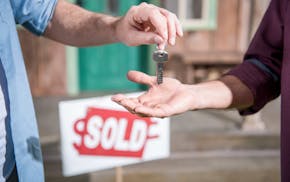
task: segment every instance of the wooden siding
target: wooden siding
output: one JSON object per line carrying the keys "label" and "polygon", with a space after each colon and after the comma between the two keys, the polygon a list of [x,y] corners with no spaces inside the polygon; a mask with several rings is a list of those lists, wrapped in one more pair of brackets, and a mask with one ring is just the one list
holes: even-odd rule
{"label": "wooden siding", "polygon": [[66,65],[65,50],[65,46],[54,41],[49,40],[44,38],[35,36],[23,28],[19,28],[18,31],[19,37],[27,71],[31,89],[33,96],[56,95],[63,95],[67,93],[66,88]]}
{"label": "wooden siding", "polygon": [[206,79],[213,79],[221,75],[225,71],[234,66],[242,62],[244,52],[245,52],[250,41],[252,35],[260,21],[263,14],[270,0],[219,0],[218,3],[217,30],[207,30],[191,31],[185,32],[184,37],[178,40],[176,46],[168,48],[170,59],[166,67],[166,74],[169,76],[175,77],[186,83],[193,83],[199,81],[195,78],[202,74]]}

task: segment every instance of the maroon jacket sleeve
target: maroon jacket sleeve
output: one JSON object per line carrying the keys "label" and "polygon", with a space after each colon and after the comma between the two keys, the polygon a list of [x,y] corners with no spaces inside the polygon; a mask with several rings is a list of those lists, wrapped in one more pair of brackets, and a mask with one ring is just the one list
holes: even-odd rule
{"label": "maroon jacket sleeve", "polygon": [[254,97],[254,105],[244,110],[239,112],[243,115],[250,114],[254,113],[258,111],[268,102],[272,100],[280,95],[280,84],[281,70],[283,54],[283,33],[284,27],[283,22],[283,15],[285,12],[286,0],[272,0],[252,41],[246,53],[244,58],[244,62],[233,69],[227,74],[236,76],[250,89]]}

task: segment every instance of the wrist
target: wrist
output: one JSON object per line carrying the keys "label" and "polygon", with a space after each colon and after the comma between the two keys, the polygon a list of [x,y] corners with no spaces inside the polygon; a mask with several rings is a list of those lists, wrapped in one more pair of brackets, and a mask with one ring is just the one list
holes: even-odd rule
{"label": "wrist", "polygon": [[200,88],[196,85],[193,85],[183,84],[180,91],[178,92],[183,93],[185,99],[184,101],[184,105],[186,108],[186,110],[192,110],[190,111],[202,109],[203,107],[202,99],[201,98],[202,96]]}
{"label": "wrist", "polygon": [[105,18],[104,16],[104,21],[107,25],[108,29],[108,33],[109,37],[108,38],[112,41],[110,41],[111,43],[118,42],[119,42],[119,40],[117,34],[117,29],[118,23],[120,20],[120,18],[111,16],[106,16]]}
{"label": "wrist", "polygon": [[187,85],[185,86],[189,95],[190,100],[189,104],[190,103],[188,107],[189,107],[189,110],[197,110],[206,108],[205,100],[202,98],[204,97],[202,92],[203,92],[201,87],[199,85],[193,84],[195,85]]}
{"label": "wrist", "polygon": [[119,25],[121,21],[121,17],[109,17],[112,18],[108,21],[110,21],[110,29],[112,33],[111,34],[112,36],[111,37],[114,42],[119,42],[121,41],[119,37],[119,29],[120,29]]}
{"label": "wrist", "polygon": [[217,81],[209,81],[211,82],[207,82],[193,85],[189,85],[188,88],[191,92],[191,103],[190,108],[191,110],[208,109],[223,109],[227,108],[231,105],[232,101],[232,95],[231,90],[222,83],[223,82]]}

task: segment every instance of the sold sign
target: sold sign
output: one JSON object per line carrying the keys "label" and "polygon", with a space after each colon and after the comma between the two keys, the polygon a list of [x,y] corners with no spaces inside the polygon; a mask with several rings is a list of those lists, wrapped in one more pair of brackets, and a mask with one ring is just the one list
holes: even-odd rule
{"label": "sold sign", "polygon": [[158,137],[157,135],[153,136],[150,136],[149,131],[152,125],[156,124],[149,118],[141,118],[124,111],[117,111],[90,107],[92,108],[88,108],[86,117],[76,121],[74,125],[74,132],[81,137],[81,142],[79,143],[76,142],[73,144],[77,151],[82,155],[89,155],[112,156],[135,157],[142,158],[143,151],[147,141],[150,139],[154,139]]}
{"label": "sold sign", "polygon": [[[63,172],[64,176],[71,176],[119,166],[133,164],[153,160],[164,158],[169,156],[169,119],[149,118],[143,118],[132,114],[128,112],[123,108],[110,100],[111,96],[104,97],[84,99],[60,102],[59,106],[61,137],[61,148]],[[137,97],[140,93],[126,95],[129,97]]]}

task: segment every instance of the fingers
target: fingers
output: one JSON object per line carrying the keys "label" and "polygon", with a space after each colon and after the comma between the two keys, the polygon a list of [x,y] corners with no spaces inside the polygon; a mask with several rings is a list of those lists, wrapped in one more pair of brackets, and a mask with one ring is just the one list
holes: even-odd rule
{"label": "fingers", "polygon": [[174,45],[175,43],[176,36],[177,32],[177,28],[175,22],[175,15],[166,10],[164,10],[160,8],[160,9],[162,13],[167,19],[168,36],[168,43],[169,41],[170,45]]}
{"label": "fingers", "polygon": [[154,27],[156,32],[162,37],[164,42],[167,42],[168,40],[168,32],[167,21],[166,17],[162,15],[160,11],[158,11],[158,9],[154,7],[153,9],[152,7],[152,11],[149,15],[147,20],[149,20],[152,24]]}
{"label": "fingers", "polygon": [[130,81],[141,84],[144,84],[152,87],[155,83],[156,82],[155,77],[150,76],[142,72],[136,71],[129,71],[127,75],[127,77]]}
{"label": "fingers", "polygon": [[[176,40],[176,36],[180,36],[181,37],[183,36],[183,32],[181,24],[178,19],[176,15],[167,10],[162,8],[158,8],[162,15],[165,16],[167,21],[168,37],[167,39],[170,45],[175,45]],[[164,46],[165,47],[164,43],[158,46]]]}
{"label": "fingers", "polygon": [[160,50],[165,50],[167,43],[165,42],[163,42],[158,44],[156,43],[157,44],[157,48]]}
{"label": "fingers", "polygon": [[[153,40],[158,45],[159,49],[164,49],[167,43],[167,41],[170,45],[174,45],[176,41],[176,37],[178,36],[182,36],[183,35],[182,28],[179,21],[176,16],[172,13],[162,8],[157,7],[153,5],[145,3],[141,3],[141,4],[133,9],[134,11],[131,12],[134,20],[138,23],[144,23],[149,21],[151,25],[152,26],[153,26],[152,30],[155,30],[155,33],[161,37],[154,37],[147,32],[146,31],[147,29],[144,30],[146,33],[141,36],[141,34],[139,35],[145,39],[146,39],[146,44],[151,43],[152,43]],[[161,43],[160,38],[162,38],[162,42]],[[151,38],[145,38],[146,36]]]}
{"label": "fingers", "polygon": [[136,114],[142,117],[157,117],[162,118],[167,117],[173,114],[171,109],[168,105],[164,104],[141,104],[137,98],[125,98],[127,97],[121,94],[118,94],[111,97],[112,100],[125,108],[130,112],[133,114]]}
{"label": "fingers", "polygon": [[111,97],[112,102],[113,101],[127,109],[128,111],[134,114],[136,114],[135,111],[134,111],[137,106],[140,106],[139,102],[137,98],[128,98],[125,96],[121,94],[118,94]]}
{"label": "fingers", "polygon": [[149,107],[141,105],[142,106],[137,106],[134,110],[134,111],[136,114],[148,117],[156,117],[161,118],[168,117],[171,113],[170,114],[170,109],[167,105],[161,104],[159,105],[154,106],[156,107]]}
{"label": "fingers", "polygon": [[170,39],[177,36],[182,37],[183,35],[183,30],[181,24],[176,15],[165,9],[161,8],[159,8],[161,12],[164,16],[166,16],[169,21],[168,23],[169,35],[169,41],[170,43]]}
{"label": "fingers", "polygon": [[125,96],[121,94],[116,94],[118,95],[113,95],[111,98],[111,100],[118,103],[123,99],[125,98]]}
{"label": "fingers", "polygon": [[175,17],[175,24],[177,28],[177,33],[179,37],[182,37],[183,35],[183,31],[182,26],[180,22],[176,16]]}
{"label": "fingers", "polygon": [[157,33],[149,32],[131,31],[130,34],[131,38],[130,36],[128,43],[126,44],[129,46],[136,46],[142,44],[155,44],[160,45],[158,44],[163,44],[164,41],[162,37],[158,35],[155,34]]}

